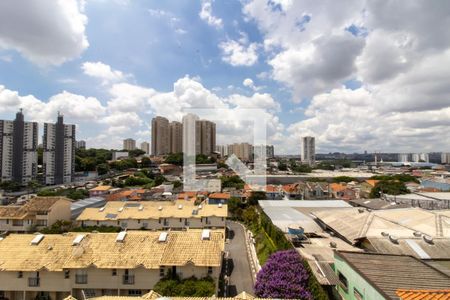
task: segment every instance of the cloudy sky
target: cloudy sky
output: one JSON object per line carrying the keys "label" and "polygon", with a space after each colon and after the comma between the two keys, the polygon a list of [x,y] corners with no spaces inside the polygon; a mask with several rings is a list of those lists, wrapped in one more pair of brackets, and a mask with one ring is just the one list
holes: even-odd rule
{"label": "cloudy sky", "polygon": [[[319,152],[340,151],[348,152],[377,151],[450,151],[450,1],[361,1],[242,0],[222,1],[44,0],[1,0],[0,5],[0,119],[12,119],[19,108],[23,108],[27,119],[40,122],[55,121],[57,111],[61,111],[68,122],[78,124],[78,139],[85,139],[91,147],[120,148],[122,138],[132,137],[140,141],[150,141],[150,119],[157,114],[173,120],[179,120],[185,108],[228,108],[234,111],[243,108],[260,108],[266,110],[268,142],[275,145],[277,154],[299,154],[301,136],[314,134]],[[246,126],[230,123],[218,127],[218,144],[247,140],[249,131]]]}

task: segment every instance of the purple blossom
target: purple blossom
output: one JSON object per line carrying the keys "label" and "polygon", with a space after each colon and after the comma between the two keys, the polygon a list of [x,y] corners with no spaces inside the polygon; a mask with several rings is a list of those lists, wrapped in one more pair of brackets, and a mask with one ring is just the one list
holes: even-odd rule
{"label": "purple blossom", "polygon": [[313,300],[311,293],[307,290],[309,275],[303,265],[302,259],[296,250],[288,250],[286,251],[279,251],[271,255],[257,275],[257,280],[255,286],[255,292],[258,297],[265,298],[301,299]]}

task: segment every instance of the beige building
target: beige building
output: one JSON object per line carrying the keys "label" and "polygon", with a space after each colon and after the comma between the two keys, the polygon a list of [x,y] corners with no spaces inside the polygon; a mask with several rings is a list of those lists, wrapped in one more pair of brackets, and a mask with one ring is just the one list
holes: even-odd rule
{"label": "beige building", "polygon": [[23,206],[0,206],[0,232],[25,232],[49,226],[60,220],[70,221],[71,217],[71,202],[69,199],[62,197],[37,197],[30,200]]}
{"label": "beige building", "polygon": [[233,143],[235,144],[228,145],[228,156],[230,156],[233,154],[237,156],[240,159],[244,161],[248,161],[252,160],[253,156],[253,147],[251,144],[247,143]]}
{"label": "beige building", "polygon": [[170,123],[169,128],[170,126],[170,152],[173,153],[178,153],[182,152],[182,145],[183,139],[182,141],[183,130],[182,123],[174,121]]}
{"label": "beige building", "polygon": [[33,300],[37,298],[60,300],[70,295],[79,299],[108,295],[120,295],[125,296],[142,295],[150,291],[158,281],[166,275],[170,269],[183,279],[193,276],[200,278],[210,276],[217,282],[220,273],[225,237],[224,230],[191,230],[184,231],[155,232],[147,231],[131,231],[118,233],[73,233],[44,235],[14,234],[0,240],[0,292],[4,298],[12,300]]}
{"label": "beige building", "polygon": [[152,135],[151,139],[152,149],[152,155],[159,155],[168,154],[170,150],[170,136],[169,123],[168,119],[160,116],[158,116],[152,119]]}
{"label": "beige building", "polygon": [[150,154],[150,144],[147,142],[142,142],[140,145],[140,149],[145,152],[146,155]]}
{"label": "beige building", "polygon": [[134,139],[128,138],[124,140],[123,141],[123,150],[132,151],[130,150],[135,150],[136,148],[136,141]]}
{"label": "beige building", "polygon": [[206,120],[200,120],[196,122],[200,125],[196,127],[200,129],[196,133],[200,138],[200,149],[199,154],[209,155],[213,152],[215,151],[216,145],[216,124],[210,121]]}
{"label": "beige building", "polygon": [[175,229],[198,228],[225,228],[226,220],[228,213],[227,205],[214,205],[204,204],[196,206],[192,204],[192,201],[180,200],[175,201],[147,201],[143,202],[131,201],[109,201],[104,207],[98,208],[86,208],[77,219],[80,226],[113,226],[120,227],[124,229],[143,229],[154,230]]}

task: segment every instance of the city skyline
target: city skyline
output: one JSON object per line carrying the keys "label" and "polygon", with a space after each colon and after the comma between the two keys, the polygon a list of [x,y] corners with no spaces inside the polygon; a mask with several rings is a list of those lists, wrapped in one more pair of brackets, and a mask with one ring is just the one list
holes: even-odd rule
{"label": "city skyline", "polygon": [[[301,1],[198,2],[181,4],[172,2],[145,4],[128,1],[68,1],[60,2],[51,9],[26,10],[19,4],[13,5],[7,0],[0,4],[1,27],[8,30],[0,31],[0,119],[7,119],[22,107],[29,120],[41,123],[50,122],[57,111],[64,112],[66,121],[79,127],[78,137],[93,147],[119,148],[121,139],[131,137],[138,142],[149,141],[151,118],[160,114],[171,121],[181,119],[182,109],[190,107],[227,108],[264,108],[268,115],[268,144],[274,144],[280,154],[297,154],[299,137],[310,135],[317,137],[318,152],[360,152],[364,151],[415,152],[418,144],[421,152],[450,150],[450,93],[444,80],[448,75],[450,36],[438,32],[446,32],[449,9],[438,2],[401,5],[394,3],[383,5],[363,1],[342,5],[332,2],[320,7]],[[243,142],[244,125],[230,124],[217,131],[217,144],[228,141]],[[21,9],[27,21],[17,27],[17,20],[9,17]],[[40,48],[26,40],[27,33],[31,32],[43,42]],[[387,11],[398,12],[396,20],[384,20]],[[413,21],[417,15],[421,16],[420,21]],[[380,39],[384,46],[378,47]],[[269,25],[280,22],[280,26]]]}

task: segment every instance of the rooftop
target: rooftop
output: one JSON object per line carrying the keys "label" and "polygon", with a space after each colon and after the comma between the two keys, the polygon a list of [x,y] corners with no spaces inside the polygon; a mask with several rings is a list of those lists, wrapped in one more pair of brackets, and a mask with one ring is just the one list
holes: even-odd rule
{"label": "rooftop", "polygon": [[406,256],[379,254],[341,251],[334,254],[341,258],[375,288],[381,293],[389,299],[398,299],[396,291],[400,289],[408,289],[435,290],[450,289],[450,277],[425,263],[420,260],[410,256]]}
{"label": "rooftop", "polygon": [[419,208],[404,208],[384,210],[368,211],[362,208],[343,208],[338,210],[328,210],[315,211],[311,213],[321,222],[351,243],[356,243],[358,239],[366,237],[381,237],[382,233],[387,234],[400,238],[408,238],[415,237],[414,233],[418,233],[432,237],[450,237],[450,210],[436,210],[432,211]]}
{"label": "rooftop", "polygon": [[[86,268],[90,266],[109,269],[113,268],[124,269],[133,269],[139,267],[150,269],[155,269],[161,266],[182,266],[190,263],[196,266],[220,266],[221,254],[224,249],[224,230],[210,230],[210,239],[202,239],[202,230],[191,229],[186,231],[169,231],[165,242],[159,242],[161,232],[139,231],[127,231],[123,241],[115,241],[119,237],[117,233],[82,233],[52,234],[46,235],[36,245],[30,242],[38,236],[31,234],[12,234],[0,241],[0,271],[37,271],[45,268],[50,271],[61,271],[65,269]],[[78,243],[73,243],[75,239],[81,235],[85,235]]]}
{"label": "rooftop", "polygon": [[97,220],[117,220],[140,219],[179,218],[198,218],[215,216],[218,217],[228,217],[228,209],[227,205],[220,205],[222,206],[204,204],[201,206],[195,206],[192,201],[178,200],[176,201],[145,201],[141,202],[133,201],[113,201],[107,202],[104,208],[86,208],[77,219],[78,221]]}
{"label": "rooftop", "polygon": [[349,203],[354,205],[371,209],[379,210],[380,209],[387,209],[404,208],[409,207],[412,205],[406,204],[398,204],[394,202],[389,202],[379,198],[375,198],[377,199],[359,199],[349,200]]}
{"label": "rooftop", "polygon": [[446,300],[450,299],[450,289],[444,290],[410,290],[400,289],[396,291],[397,296],[402,300],[419,300],[417,299],[424,300]]}
{"label": "rooftop", "polygon": [[98,186],[89,190],[90,191],[107,191],[113,188],[111,187],[113,186],[105,185],[101,185],[99,186]]}
{"label": "rooftop", "polygon": [[23,219],[30,215],[34,215],[38,212],[44,212],[49,211],[54,204],[59,201],[63,201],[72,202],[68,198],[62,197],[36,197],[29,200],[28,202],[21,206],[0,206],[0,219]]}

